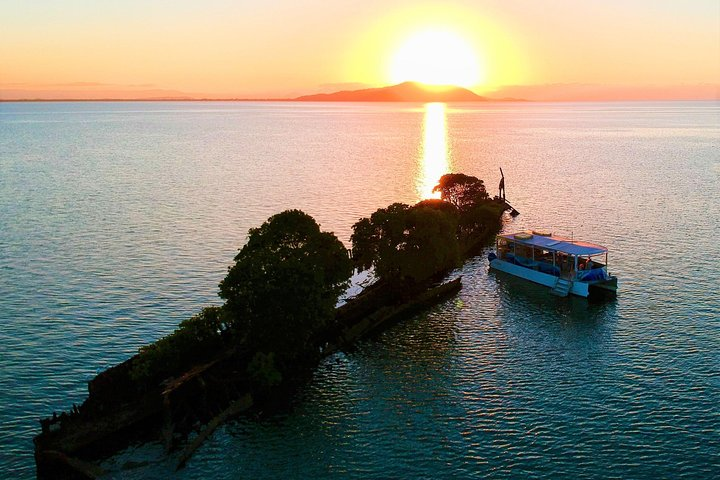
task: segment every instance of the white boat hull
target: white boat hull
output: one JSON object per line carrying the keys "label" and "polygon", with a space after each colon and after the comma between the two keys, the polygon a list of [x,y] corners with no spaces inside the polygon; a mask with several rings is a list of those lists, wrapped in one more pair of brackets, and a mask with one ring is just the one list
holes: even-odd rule
{"label": "white boat hull", "polygon": [[[556,276],[544,273],[528,268],[513,264],[497,258],[490,261],[490,267],[500,271],[552,288],[554,287],[558,279]],[[582,297],[588,297],[590,284],[580,281],[573,281],[569,293]]]}

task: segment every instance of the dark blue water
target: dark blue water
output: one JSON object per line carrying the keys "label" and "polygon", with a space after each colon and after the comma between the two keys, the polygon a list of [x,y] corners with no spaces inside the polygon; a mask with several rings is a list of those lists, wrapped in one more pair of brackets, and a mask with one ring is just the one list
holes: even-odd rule
{"label": "dark blue water", "polygon": [[[302,208],[347,242],[354,220],[394,201],[417,202],[440,173],[457,170],[484,178],[493,194],[503,166],[510,201],[522,215],[506,222],[506,231],[540,227],[610,247],[609,271],[621,279],[618,298],[600,303],[551,297],[545,289],[489,270],[483,256],[461,268],[464,287],[457,297],[323,362],[291,411],[262,419],[241,419],[223,426],[196,454],[178,478],[573,477],[582,478],[707,478],[720,475],[720,297],[716,294],[720,273],[720,106],[716,103],[638,103],[621,104],[353,105],[246,103],[62,103],[0,104],[0,432],[0,469],[9,479],[34,476],[31,438],[40,429],[36,419],[84,400],[87,380],[165,333],[205,304],[217,303],[217,285],[248,230],[283,208]],[[175,458],[164,458],[158,445],[136,446],[103,463],[112,478],[164,478],[172,474]],[[128,461],[149,463],[130,469]]]}

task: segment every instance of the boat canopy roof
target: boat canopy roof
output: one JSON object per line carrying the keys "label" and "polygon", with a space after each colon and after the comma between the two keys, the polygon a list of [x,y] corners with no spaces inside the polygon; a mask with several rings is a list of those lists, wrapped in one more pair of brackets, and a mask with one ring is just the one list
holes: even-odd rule
{"label": "boat canopy roof", "polygon": [[[534,234],[528,235],[529,232],[519,232],[512,234],[499,235],[498,238],[503,238],[511,242],[544,249],[561,252],[571,255],[582,256],[586,256],[606,253],[608,249],[600,245],[579,241],[572,241],[566,238],[550,235],[542,235]],[[517,234],[521,238],[516,238]]]}

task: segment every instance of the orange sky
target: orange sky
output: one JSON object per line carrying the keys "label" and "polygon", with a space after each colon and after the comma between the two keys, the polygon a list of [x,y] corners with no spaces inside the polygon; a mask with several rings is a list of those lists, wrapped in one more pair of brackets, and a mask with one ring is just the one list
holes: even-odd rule
{"label": "orange sky", "polygon": [[453,1],[438,3],[378,0],[314,0],[249,2],[241,0],[174,0],[106,2],[93,0],[25,1],[0,0],[0,99],[26,98],[279,97],[391,83],[395,55],[402,44],[416,33],[438,28],[458,36],[475,55],[481,78],[471,88],[479,93],[539,99],[670,98],[717,98],[720,79],[720,2],[701,0],[511,1]]}

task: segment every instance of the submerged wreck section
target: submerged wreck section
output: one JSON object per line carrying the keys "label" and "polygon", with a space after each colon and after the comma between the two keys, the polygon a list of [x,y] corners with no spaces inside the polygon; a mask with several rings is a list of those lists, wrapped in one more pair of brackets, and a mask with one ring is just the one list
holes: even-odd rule
{"label": "submerged wreck section", "polygon": [[[167,453],[178,452],[177,469],[182,468],[205,439],[222,423],[253,408],[265,408],[279,401],[287,400],[323,357],[352,346],[356,341],[459,292],[461,278],[443,283],[443,278],[467,258],[481,252],[499,230],[507,201],[489,198],[481,180],[460,174],[443,175],[437,188],[443,200],[426,200],[413,206],[395,203],[354,224],[351,255],[332,233],[322,232],[312,217],[293,209],[273,216],[259,228],[251,229],[246,243],[220,285],[221,307],[209,307],[179,325],[178,330],[143,348],[134,357],[97,375],[88,385],[88,399],[72,411],[41,420],[42,432],[34,438],[37,478],[94,478],[104,474],[97,462],[132,443],[159,439]],[[376,282],[338,308],[337,297],[346,289],[352,272],[372,269]]]}
{"label": "submerged wreck section", "polygon": [[231,350],[222,353],[211,362],[194,367],[177,378],[170,378],[155,387],[147,389],[138,388],[131,379],[131,367],[137,356],[104,372],[90,382],[88,399],[72,412],[41,421],[43,432],[34,439],[38,478],[92,478],[101,472],[89,462],[109,455],[133,441],[148,439],[161,439],[167,452],[176,448],[178,441],[182,441],[198,422],[203,423],[225,408],[230,401],[241,397],[248,389],[247,375],[242,367],[246,357],[240,352]]}

